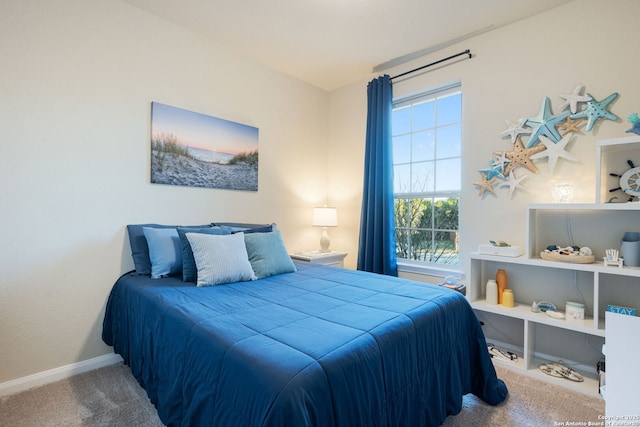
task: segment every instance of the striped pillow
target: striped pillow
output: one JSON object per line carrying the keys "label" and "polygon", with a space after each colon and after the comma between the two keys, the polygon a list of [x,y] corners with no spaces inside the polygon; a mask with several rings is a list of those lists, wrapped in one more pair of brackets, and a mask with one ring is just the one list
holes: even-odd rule
{"label": "striped pillow", "polygon": [[244,240],[244,234],[240,233],[228,235],[210,235],[194,233],[185,233],[192,249],[197,268],[197,286],[202,287],[242,281],[257,280],[249,260]]}

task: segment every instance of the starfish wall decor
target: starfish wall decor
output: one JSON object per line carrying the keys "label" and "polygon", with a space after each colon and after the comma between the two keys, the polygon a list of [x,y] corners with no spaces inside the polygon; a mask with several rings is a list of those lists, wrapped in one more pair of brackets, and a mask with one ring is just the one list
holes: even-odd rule
{"label": "starfish wall decor", "polygon": [[525,148],[520,138],[518,137],[512,151],[506,152],[493,152],[494,156],[505,156],[509,161],[504,171],[504,175],[509,175],[516,167],[523,167],[536,174],[540,171],[531,159],[532,155],[542,152],[546,148],[542,145],[538,145],[531,148]]}
{"label": "starfish wall decor", "polygon": [[607,108],[611,102],[617,98],[618,93],[613,93],[602,101],[598,102],[588,94],[591,100],[587,102],[587,107],[581,111],[571,115],[571,118],[581,118],[586,117],[588,120],[586,131],[591,131],[597,120],[597,119],[602,118],[610,120],[618,120],[618,117],[607,110]]}
{"label": "starfish wall decor", "polygon": [[473,185],[479,187],[479,196],[482,197],[485,193],[489,192],[495,195],[495,191],[493,187],[497,178],[495,177],[488,179],[487,180],[487,176],[483,173],[481,173],[481,181],[472,183]]}
{"label": "starfish wall decor", "polygon": [[[571,93],[558,95],[563,101],[560,106],[561,113],[553,114],[550,97],[544,97],[538,114],[533,117],[519,119],[515,122],[506,120],[507,128],[498,135],[502,138],[510,140],[514,147],[509,151],[495,151],[489,160],[489,167],[478,171],[481,176],[481,181],[473,182],[474,186],[479,187],[479,197],[489,193],[496,195],[495,188],[508,187],[511,197],[515,189],[522,188],[519,184],[526,176],[515,177],[514,170],[521,167],[533,173],[540,173],[534,161],[545,158],[552,174],[560,158],[570,161],[579,161],[566,148],[574,136],[584,134],[580,128],[587,122],[586,131],[591,132],[598,120],[618,120],[618,116],[608,111],[609,106],[617,98],[618,93],[613,93],[601,101],[597,101],[590,93],[582,94],[585,85],[578,84]],[[635,127],[640,128],[640,119],[637,126],[633,121]],[[524,142],[523,137],[527,138]]]}

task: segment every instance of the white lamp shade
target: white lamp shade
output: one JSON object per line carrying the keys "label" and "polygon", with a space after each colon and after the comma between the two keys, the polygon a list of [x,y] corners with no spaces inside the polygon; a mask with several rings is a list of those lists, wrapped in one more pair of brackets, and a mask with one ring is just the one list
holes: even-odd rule
{"label": "white lamp shade", "polygon": [[329,227],[338,227],[337,212],[336,208],[332,207],[314,207],[312,226]]}

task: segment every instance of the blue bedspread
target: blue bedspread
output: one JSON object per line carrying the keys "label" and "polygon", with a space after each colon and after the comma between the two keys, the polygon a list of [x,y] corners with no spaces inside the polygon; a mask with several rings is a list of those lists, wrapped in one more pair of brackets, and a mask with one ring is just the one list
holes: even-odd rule
{"label": "blue bedspread", "polygon": [[501,403],[508,393],[505,384],[497,378],[487,350],[484,335],[470,306],[462,295],[448,289],[391,277],[330,267],[298,263],[298,272],[278,275],[256,281],[201,288],[176,278],[152,279],[145,276],[125,275],[115,283],[108,301],[103,328],[103,340],[121,355],[156,407],[163,423],[173,426],[432,426],[441,424],[448,415],[460,412],[463,394],[473,393],[491,405]]}

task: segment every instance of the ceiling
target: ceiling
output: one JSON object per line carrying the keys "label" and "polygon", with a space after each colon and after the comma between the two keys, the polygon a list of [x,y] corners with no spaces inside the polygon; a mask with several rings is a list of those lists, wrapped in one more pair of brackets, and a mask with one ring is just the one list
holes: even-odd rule
{"label": "ceiling", "polygon": [[[377,72],[440,49],[474,36],[559,6],[573,0],[122,0],[127,3],[201,35],[257,61],[326,90],[332,90],[370,76],[374,67]],[[446,51],[442,54],[446,56],[456,52]]]}

